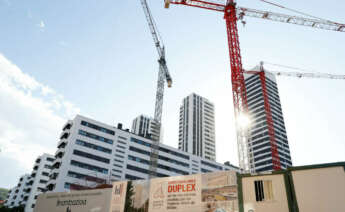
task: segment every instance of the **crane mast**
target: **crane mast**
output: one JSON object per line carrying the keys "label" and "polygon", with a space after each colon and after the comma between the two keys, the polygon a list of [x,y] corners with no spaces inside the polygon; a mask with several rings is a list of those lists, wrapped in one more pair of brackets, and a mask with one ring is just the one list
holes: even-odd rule
{"label": "crane mast", "polygon": [[[239,42],[239,37],[237,27],[237,21],[240,20],[244,23],[243,18],[246,16],[287,23],[294,24],[327,30],[331,30],[341,32],[345,32],[345,24],[341,24],[334,22],[325,20],[300,17],[246,8],[241,7],[237,7],[234,0],[165,0],[165,8],[169,8],[170,4],[189,6],[204,9],[222,12],[226,23],[229,52],[230,57],[231,77],[233,96],[233,100],[236,124],[237,138],[239,158],[239,164],[241,169],[246,172],[253,172],[255,167],[254,167],[250,134],[250,126],[244,127],[239,125],[240,119],[244,116],[248,116],[248,110],[246,90],[244,80]],[[272,117],[266,115],[269,132],[269,138],[271,145],[273,170],[277,170],[281,169],[280,159],[277,148],[273,125]],[[266,103],[265,108],[266,114],[270,114],[270,105]],[[260,78],[265,79],[264,72]]]}
{"label": "crane mast", "polygon": [[160,36],[156,25],[146,0],[141,0],[142,7],[144,11],[145,15],[147,21],[153,38],[154,44],[157,50],[159,58],[158,60],[159,66],[157,85],[156,96],[154,117],[154,121],[156,126],[156,132],[152,136],[153,144],[152,142],[151,149],[150,160],[149,177],[152,178],[156,176],[157,166],[158,160],[159,146],[161,130],[161,124],[162,112],[164,93],[165,79],[167,82],[169,88],[172,84],[172,79],[168,70],[165,57],[165,50],[163,42]]}

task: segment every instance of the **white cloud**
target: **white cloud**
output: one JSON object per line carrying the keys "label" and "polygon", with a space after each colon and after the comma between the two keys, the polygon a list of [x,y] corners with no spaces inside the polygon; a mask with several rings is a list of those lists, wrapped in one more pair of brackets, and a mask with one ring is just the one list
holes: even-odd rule
{"label": "white cloud", "polygon": [[[31,170],[34,161],[37,156],[45,152],[54,153],[59,134],[62,126],[67,119],[72,117],[79,112],[78,108],[70,102],[66,101],[63,96],[59,94],[50,87],[39,82],[29,75],[25,73],[12,63],[0,53],[0,146],[1,150],[0,157],[0,164],[2,167],[6,166],[5,161],[15,161],[16,167],[9,167],[6,171],[11,172],[11,169],[23,169],[23,173]],[[5,186],[10,180],[4,179],[0,176],[0,182],[6,184],[1,186]]]}

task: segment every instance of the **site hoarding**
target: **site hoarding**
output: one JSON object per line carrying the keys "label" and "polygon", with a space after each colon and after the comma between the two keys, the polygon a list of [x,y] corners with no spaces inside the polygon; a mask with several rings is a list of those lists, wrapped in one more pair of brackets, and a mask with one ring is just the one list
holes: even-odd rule
{"label": "site hoarding", "polygon": [[123,182],[113,182],[112,186],[113,184],[111,195],[111,212],[122,212],[124,211],[127,186],[128,183],[125,181],[121,181]]}
{"label": "site hoarding", "polygon": [[[232,171],[219,172],[182,176],[159,178],[148,180],[129,181],[113,182],[113,189],[93,190],[83,191],[80,195],[78,192],[62,193],[53,193],[50,195],[59,195],[54,198],[46,198],[48,194],[40,195],[35,212],[93,212],[238,212],[238,200],[236,172]],[[76,197],[72,200],[85,200],[87,205],[65,205],[69,207],[57,207],[58,201],[68,201],[71,197]],[[99,190],[104,192],[98,196],[86,195],[95,193]],[[53,210],[46,205],[50,205],[53,209],[57,208],[59,209]],[[89,203],[94,204],[92,208]],[[67,194],[75,194],[73,196]],[[65,195],[64,199],[61,197]]]}
{"label": "site hoarding", "polygon": [[39,195],[33,212],[110,212],[110,199],[112,195],[112,189],[110,188],[108,189],[101,189],[78,191],[67,192],[49,193]]}

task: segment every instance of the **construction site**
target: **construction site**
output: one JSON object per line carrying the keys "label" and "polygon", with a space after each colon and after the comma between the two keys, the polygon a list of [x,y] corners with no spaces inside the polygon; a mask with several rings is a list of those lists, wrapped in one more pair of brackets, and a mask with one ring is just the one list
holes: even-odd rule
{"label": "construction site", "polygon": [[[290,151],[292,144],[288,140],[279,92],[279,78],[306,80],[345,81],[345,74],[334,74],[331,69],[317,72],[284,64],[258,61],[256,66],[245,70],[242,57],[238,24],[251,28],[250,21],[277,22],[277,28],[287,25],[296,25],[296,30],[307,28],[313,30],[313,34],[322,33],[345,33],[345,24],[325,19],[299,11],[271,1],[257,0],[262,4],[288,12],[288,14],[241,7],[241,1],[227,0],[162,0],[151,4],[158,4],[170,13],[173,19],[174,10],[183,7],[218,14],[218,18],[224,21],[228,62],[227,60],[228,73],[224,76],[231,86],[233,110],[236,138],[236,146],[232,147],[238,153],[238,165],[229,162],[219,163],[216,156],[215,125],[214,104],[208,99],[193,93],[184,98],[180,107],[179,124],[178,149],[163,142],[165,122],[163,120],[166,98],[169,98],[169,91],[180,85],[174,71],[168,68],[168,54],[169,44],[164,43],[158,27],[159,18],[152,14],[148,0],[139,0],[146,22],[146,37],[151,33],[156,54],[158,71],[155,94],[154,116],[140,115],[133,120],[131,129],[125,128],[122,123],[111,125],[80,115],[66,122],[62,128],[55,154],[44,154],[36,159],[32,173],[21,177],[18,185],[9,192],[4,206],[17,206],[16,198],[22,192],[22,199],[18,204],[24,206],[26,212],[162,212],[166,211],[173,212],[301,212],[321,211],[345,212],[345,161],[337,161],[294,166]],[[212,60],[212,47],[207,49],[209,57],[200,59],[199,64]],[[222,140],[216,145],[226,148]],[[297,128],[300,121],[295,116]],[[212,38],[204,42],[212,43]],[[339,41],[339,45],[343,45],[344,41]],[[341,98],[344,91],[339,91]],[[189,19],[192,13],[186,15]],[[290,40],[295,43],[295,37]],[[184,47],[189,48],[187,42]]]}

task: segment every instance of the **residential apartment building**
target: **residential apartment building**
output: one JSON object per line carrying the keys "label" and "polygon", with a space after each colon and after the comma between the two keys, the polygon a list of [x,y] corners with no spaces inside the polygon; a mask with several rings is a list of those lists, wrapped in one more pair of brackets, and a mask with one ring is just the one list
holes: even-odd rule
{"label": "residential apartment building", "polygon": [[47,183],[49,179],[49,175],[51,171],[53,161],[55,159],[53,155],[48,154],[44,153],[36,159],[31,175],[31,177],[29,183],[27,183],[31,186],[27,188],[24,195],[25,207],[25,212],[32,212],[38,195],[46,191],[46,183]]}
{"label": "residential apartment building", "polygon": [[28,188],[29,184],[28,184],[31,178],[30,174],[25,174],[19,178],[18,184],[8,192],[7,198],[4,205],[11,208],[20,206],[25,205],[24,197],[26,189]]}
{"label": "residential apartment building", "polygon": [[[69,120],[64,126],[58,143],[58,147],[47,187],[49,191],[59,192],[84,187],[92,187],[101,183],[124,180],[149,179],[149,168],[152,140],[132,133],[127,130],[123,130],[121,126],[115,127],[78,115],[73,120]],[[163,144],[159,144],[159,153],[157,173],[158,177],[193,174],[203,172],[208,172],[220,170],[238,170],[238,168],[228,163],[222,164],[179,150]]]}
{"label": "residential apartment building", "polygon": [[178,146],[180,150],[187,152],[200,157],[215,161],[216,159],[215,125],[214,112],[214,105],[210,101],[205,98],[193,93],[185,98],[184,98],[180,107],[179,132],[179,144]]}
{"label": "residential apartment building", "polygon": [[268,123],[264,99],[263,86],[265,86],[267,91],[268,101],[267,105],[269,105],[273,122],[274,136],[276,143],[281,166],[283,169],[292,166],[289,145],[287,137],[283,115],[280,100],[278,89],[275,76],[268,72],[260,72],[259,66],[253,70],[259,72],[256,74],[245,74],[245,81],[249,111],[252,118],[250,149],[250,153],[252,156],[251,164],[256,172],[269,171],[273,170],[272,154]]}
{"label": "residential apartment building", "polygon": [[158,140],[159,137],[160,139],[160,132],[161,132],[159,123],[156,122],[153,118],[145,116],[146,115],[141,115],[139,116],[133,120],[131,132],[138,135],[146,138]]}
{"label": "residential apartment building", "polygon": [[36,159],[31,174],[27,174],[20,177],[19,181],[16,187],[12,188],[9,192],[6,201],[5,206],[12,208],[13,207],[22,206],[25,208],[25,212],[32,212],[38,195],[46,191],[46,184],[49,179],[49,176],[51,169],[52,164],[54,160],[54,156],[44,153]]}

